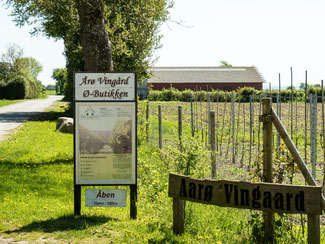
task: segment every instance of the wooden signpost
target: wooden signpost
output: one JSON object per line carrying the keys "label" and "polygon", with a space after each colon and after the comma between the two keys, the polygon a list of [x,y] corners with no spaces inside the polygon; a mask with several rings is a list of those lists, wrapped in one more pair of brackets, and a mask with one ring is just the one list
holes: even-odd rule
{"label": "wooden signpost", "polygon": [[173,209],[174,223],[174,232],[178,234],[183,233],[184,227],[184,222],[183,213],[180,213],[180,204],[177,202],[189,201],[219,206],[258,210],[271,212],[297,214],[320,215],[322,212],[322,206],[321,187],[289,185],[285,185],[270,183],[252,183],[235,181],[221,180],[206,180],[196,179],[181,175],[169,173],[169,185],[168,196],[174,199]]}
{"label": "wooden signpost", "polygon": [[[136,73],[97,73],[75,72],[74,77],[74,166],[74,209],[76,215],[80,215],[81,209],[81,186],[96,186],[125,185],[130,186],[130,214],[131,218],[136,218],[137,178],[137,110]],[[109,207],[125,207],[126,195],[125,190],[119,190],[97,189],[96,191],[86,191],[86,206]]]}
{"label": "wooden signpost", "polygon": [[[246,209],[261,210],[264,214],[264,239],[265,243],[273,243],[273,213],[308,214],[308,244],[320,243],[320,216],[325,208],[325,199],[321,192],[321,187],[317,186],[316,182],[285,129],[276,113],[272,108],[270,97],[263,99],[263,115],[260,116],[260,122],[263,122],[263,183],[254,183],[223,180],[206,180],[196,179],[185,176],[169,173],[169,188],[168,195],[173,198],[173,232],[181,235],[184,231],[184,201],[189,201],[226,207],[242,208]],[[310,186],[286,185],[272,183],[273,179],[272,160],[272,127],[273,123],[303,175],[306,181]]]}

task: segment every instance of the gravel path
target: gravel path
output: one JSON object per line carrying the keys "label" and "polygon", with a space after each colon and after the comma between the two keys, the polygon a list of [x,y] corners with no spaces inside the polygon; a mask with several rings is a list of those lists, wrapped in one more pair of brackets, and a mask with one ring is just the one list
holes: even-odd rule
{"label": "gravel path", "polygon": [[0,108],[0,140],[7,138],[9,133],[11,132],[24,122],[31,120],[51,106],[54,102],[63,98],[63,96],[48,96],[48,98],[46,99],[32,100],[26,101],[19,103],[13,104]]}

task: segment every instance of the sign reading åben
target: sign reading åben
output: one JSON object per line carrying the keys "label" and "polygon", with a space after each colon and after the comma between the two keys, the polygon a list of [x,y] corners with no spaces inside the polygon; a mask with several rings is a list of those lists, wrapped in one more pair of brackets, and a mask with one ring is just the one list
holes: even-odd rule
{"label": "sign reading \u00e5ben", "polygon": [[168,193],[169,197],[190,201],[226,207],[243,208],[248,209],[286,213],[317,214],[321,214],[322,209],[321,202],[321,187],[288,185],[284,185],[268,183],[252,183],[235,181],[221,180],[201,180],[170,173],[169,176],[169,189]]}

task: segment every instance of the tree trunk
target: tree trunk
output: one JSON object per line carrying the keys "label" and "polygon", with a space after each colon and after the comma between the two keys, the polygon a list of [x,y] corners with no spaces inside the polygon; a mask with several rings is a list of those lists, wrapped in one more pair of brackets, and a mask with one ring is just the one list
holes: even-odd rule
{"label": "tree trunk", "polygon": [[85,70],[93,72],[108,72],[114,70],[113,64],[112,51],[112,47],[106,28],[104,21],[104,4],[102,0],[75,0],[79,14],[80,30],[81,44],[85,62]]}

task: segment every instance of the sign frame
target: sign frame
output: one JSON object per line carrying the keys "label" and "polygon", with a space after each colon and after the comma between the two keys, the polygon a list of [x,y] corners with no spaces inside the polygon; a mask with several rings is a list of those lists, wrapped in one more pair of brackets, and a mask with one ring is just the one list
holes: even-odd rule
{"label": "sign frame", "polygon": [[[136,72],[86,72],[74,72],[73,81],[73,106],[74,128],[74,135],[73,139],[74,151],[74,211],[75,215],[80,215],[81,211],[81,186],[130,186],[130,216],[132,219],[136,219],[137,213],[136,203],[137,199],[137,140],[137,76]],[[77,184],[76,165],[76,142],[77,144],[76,135],[76,123],[77,125],[76,116],[76,109],[78,105],[84,103],[108,103],[112,104],[123,103],[134,103],[135,109],[134,114],[135,132],[135,138],[131,138],[135,143],[135,148],[134,152],[135,156],[135,164],[134,181],[132,182],[121,184],[121,182],[115,182],[103,184],[104,183],[81,183]],[[132,99],[122,99],[124,100],[115,99],[111,100],[107,99],[83,99],[76,96],[76,74],[94,75],[96,77],[99,75],[115,76],[120,74],[124,76],[127,75],[133,76],[134,86],[132,90]],[[102,94],[107,95],[109,91],[105,93]]]}

